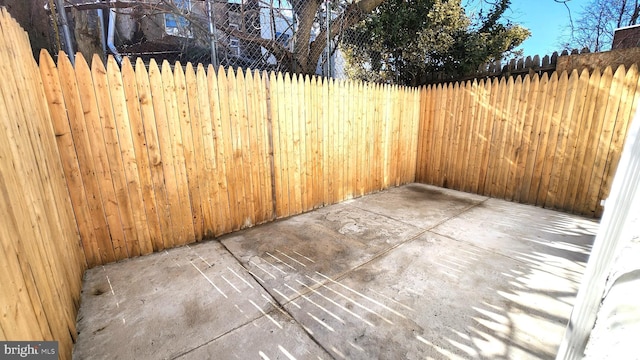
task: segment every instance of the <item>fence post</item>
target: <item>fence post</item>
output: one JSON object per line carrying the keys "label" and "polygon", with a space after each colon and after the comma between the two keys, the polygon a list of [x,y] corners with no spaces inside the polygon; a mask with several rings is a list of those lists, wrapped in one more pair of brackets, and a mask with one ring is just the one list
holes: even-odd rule
{"label": "fence post", "polygon": [[606,296],[605,289],[611,287],[622,274],[612,274],[618,265],[620,250],[630,243],[634,234],[633,224],[634,218],[640,210],[640,171],[640,110],[638,110],[628,133],[626,143],[614,179],[610,195],[606,202],[604,214],[593,247],[568,325],[557,355],[556,360],[582,359],[599,311]]}

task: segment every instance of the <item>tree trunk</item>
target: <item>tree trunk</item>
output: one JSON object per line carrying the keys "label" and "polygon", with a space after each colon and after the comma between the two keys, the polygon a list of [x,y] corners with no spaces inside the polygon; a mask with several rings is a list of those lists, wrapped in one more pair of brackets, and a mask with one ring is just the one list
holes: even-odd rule
{"label": "tree trunk", "polygon": [[[349,4],[346,8],[345,11],[336,18],[332,20],[331,30],[329,36],[332,39],[336,37],[342,29],[348,28],[354,25],[363,18],[364,15],[373,11],[378,6],[384,2],[384,0],[363,0]],[[302,67],[297,72],[308,74],[314,74],[319,60],[327,45],[327,34],[325,29],[320,32],[314,41],[307,45],[308,49],[305,54],[295,53],[296,62]],[[311,26],[308,30],[307,42],[310,38],[310,34]],[[314,9],[317,13],[318,8]],[[314,11],[313,17],[316,16]]]}
{"label": "tree trunk", "polygon": [[85,11],[80,11],[72,9],[74,20],[74,34],[77,45],[77,51],[81,53],[88,62],[92,59],[93,54],[99,54],[104,61],[104,55],[101,42],[101,36],[102,26],[95,10]]}

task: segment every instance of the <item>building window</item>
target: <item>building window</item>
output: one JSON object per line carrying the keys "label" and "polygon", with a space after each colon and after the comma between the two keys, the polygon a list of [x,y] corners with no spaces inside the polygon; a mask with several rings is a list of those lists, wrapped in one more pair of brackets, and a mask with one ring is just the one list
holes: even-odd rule
{"label": "building window", "polygon": [[[187,19],[177,14],[168,13],[164,15],[165,32],[169,35],[183,37],[193,37],[189,28],[189,23]],[[191,0],[172,0],[174,5],[182,12],[187,13],[191,10]]]}

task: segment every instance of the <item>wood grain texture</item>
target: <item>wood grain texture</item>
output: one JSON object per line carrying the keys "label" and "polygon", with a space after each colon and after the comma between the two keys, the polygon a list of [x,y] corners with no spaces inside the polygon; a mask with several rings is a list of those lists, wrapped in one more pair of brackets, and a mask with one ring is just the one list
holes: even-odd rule
{"label": "wood grain texture", "polygon": [[[77,336],[75,321],[79,304],[82,275],[87,265],[84,255],[73,208],[76,201],[82,204],[84,220],[82,232],[89,233],[94,229],[89,225],[93,215],[83,193],[73,199],[65,181],[70,170],[74,175],[73,182],[82,184],[81,169],[74,154],[71,127],[65,117],[53,115],[48,105],[48,96],[53,96],[64,110],[64,100],[59,75],[48,54],[41,54],[44,69],[40,72],[34,59],[27,35],[3,8],[0,12],[0,68],[5,77],[0,84],[0,237],[0,281],[3,285],[0,294],[0,340],[58,340],[60,359],[71,359],[72,346]],[[60,158],[64,154],[71,155],[64,161]]]}
{"label": "wood grain texture", "polygon": [[420,91],[420,118],[416,148],[417,153],[415,174],[417,181],[524,203],[596,217],[602,214],[601,200],[606,198],[624,141],[631,117],[638,105],[638,66],[626,70],[620,66],[614,73],[612,68],[591,72],[556,73],[497,79],[489,81],[431,85]]}

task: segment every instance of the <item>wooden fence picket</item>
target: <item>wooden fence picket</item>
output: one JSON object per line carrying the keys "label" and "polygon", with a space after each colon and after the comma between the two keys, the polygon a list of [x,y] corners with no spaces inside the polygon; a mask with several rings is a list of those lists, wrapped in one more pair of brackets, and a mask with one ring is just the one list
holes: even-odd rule
{"label": "wooden fence picket", "polygon": [[626,70],[621,66],[615,73],[609,68],[591,73],[587,71],[547,75],[534,75],[475,83],[469,81],[462,83],[430,85],[420,92],[421,103],[420,108],[419,139],[415,146],[417,158],[415,174],[417,181],[495,197],[598,217],[602,210],[599,201],[606,197],[612,176],[631,115],[638,105],[639,92],[637,66]]}

